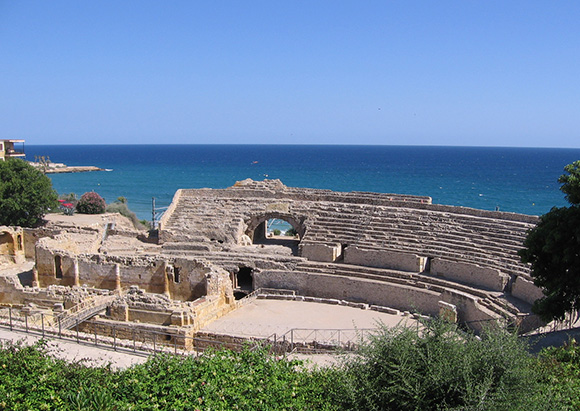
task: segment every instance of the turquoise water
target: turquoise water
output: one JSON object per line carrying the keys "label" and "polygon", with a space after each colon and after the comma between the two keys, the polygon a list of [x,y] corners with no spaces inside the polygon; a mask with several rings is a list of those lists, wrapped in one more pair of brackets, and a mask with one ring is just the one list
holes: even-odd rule
{"label": "turquoise water", "polygon": [[127,198],[131,209],[142,219],[150,219],[152,196],[159,207],[169,205],[176,190],[180,188],[226,188],[243,179],[277,178],[288,186],[330,189],[340,191],[368,191],[432,196],[434,203],[464,206],[492,210],[498,207],[503,211],[537,215],[547,212],[551,207],[567,205],[556,181],[565,165],[580,159],[580,149],[441,147],[409,146],[327,146],[305,145],[99,145],[25,146],[28,161],[38,155],[49,156],[52,161],[73,165],[93,165],[112,171],[54,175],[49,175],[58,193],[75,193],[79,195],[94,189],[110,203],[122,195]]}

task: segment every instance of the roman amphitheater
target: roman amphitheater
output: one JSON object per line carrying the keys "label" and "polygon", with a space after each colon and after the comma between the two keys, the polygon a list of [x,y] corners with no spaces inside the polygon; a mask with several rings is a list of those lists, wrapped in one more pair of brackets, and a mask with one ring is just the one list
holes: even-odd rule
{"label": "roman amphitheater", "polygon": [[[107,335],[114,325],[130,325],[131,333],[151,331],[187,337],[199,336],[207,325],[242,308],[250,300],[258,298],[332,304],[397,315],[444,316],[476,331],[492,321],[517,326],[522,333],[541,325],[530,309],[532,302],[543,295],[530,279],[530,268],[521,263],[517,254],[529,229],[535,225],[538,217],[433,204],[430,197],[359,192],[336,192],[325,190],[287,187],[278,180],[244,180],[227,189],[179,189],[160,222],[157,238],[137,230],[121,215],[78,216],[47,216],[47,223],[39,228],[0,227],[0,304],[25,315],[30,324],[41,316],[60,329],[92,330]],[[266,226],[271,218],[287,221],[298,234],[293,237],[271,237]]]}

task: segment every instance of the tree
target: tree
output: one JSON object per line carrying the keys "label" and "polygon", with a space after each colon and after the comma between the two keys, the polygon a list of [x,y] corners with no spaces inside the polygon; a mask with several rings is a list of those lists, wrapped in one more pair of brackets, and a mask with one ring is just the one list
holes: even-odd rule
{"label": "tree", "polygon": [[562,184],[561,189],[570,203],[570,207],[554,207],[547,213],[541,216],[537,225],[529,231],[524,243],[525,248],[519,251],[522,262],[531,264],[534,284],[542,288],[545,296],[534,303],[532,310],[544,320],[549,321],[556,319],[560,320],[564,319],[566,314],[580,308],[580,160],[571,164],[564,168],[570,174],[564,174],[557,180]]}
{"label": "tree", "polygon": [[580,160],[568,165],[564,169],[569,174],[564,174],[559,177],[558,182],[562,183],[561,190],[563,192],[566,194],[566,198],[570,204],[575,205],[580,205]]}
{"label": "tree", "polygon": [[52,187],[51,180],[38,170],[21,159],[10,159],[6,161],[0,161],[0,224],[30,227],[38,225],[49,209],[56,207],[57,193]]}

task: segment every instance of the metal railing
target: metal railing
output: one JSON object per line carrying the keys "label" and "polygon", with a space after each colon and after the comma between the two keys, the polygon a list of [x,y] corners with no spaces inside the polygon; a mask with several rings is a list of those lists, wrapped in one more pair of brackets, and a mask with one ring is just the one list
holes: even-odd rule
{"label": "metal railing", "polygon": [[259,347],[266,348],[272,353],[286,355],[293,352],[310,353],[332,352],[337,350],[344,351],[351,351],[377,329],[317,329],[293,328],[281,334],[273,333],[266,337],[258,337],[242,336],[232,339],[231,334],[213,334],[213,338],[199,337],[192,337],[181,334],[112,323],[76,321],[70,330],[63,327],[62,318],[45,313],[29,315],[9,307],[0,310],[0,327],[5,327],[11,330],[21,331],[46,338],[53,338],[110,349],[144,355],[159,353],[167,353],[189,355],[196,355],[210,348],[240,350],[245,346],[255,350]]}
{"label": "metal railing", "polygon": [[71,328],[77,323],[82,322],[87,319],[106,308],[116,297],[115,295],[109,295],[105,296],[99,295],[92,298],[85,300],[78,304],[56,315],[55,320],[62,328],[67,329]]}
{"label": "metal railing", "polygon": [[264,339],[237,343],[194,337],[167,332],[137,328],[130,325],[106,324],[92,322],[82,323],[78,320],[70,330],[64,328],[57,318],[56,322],[53,315],[44,313],[30,315],[18,313],[11,306],[0,310],[0,326],[13,331],[20,331],[46,338],[54,338],[81,344],[89,344],[96,347],[121,351],[142,355],[149,355],[161,353],[166,353],[186,355],[196,355],[203,352],[209,348],[224,348],[240,350],[245,346],[264,346]]}

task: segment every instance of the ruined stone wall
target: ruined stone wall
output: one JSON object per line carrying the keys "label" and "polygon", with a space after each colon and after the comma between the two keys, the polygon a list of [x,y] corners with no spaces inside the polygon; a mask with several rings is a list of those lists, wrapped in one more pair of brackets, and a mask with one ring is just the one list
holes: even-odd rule
{"label": "ruined stone wall", "polygon": [[167,264],[167,273],[169,281],[169,293],[173,299],[184,301],[192,301],[207,294],[208,285],[206,276],[210,274],[211,269],[201,264],[197,261],[183,258],[176,258],[172,264]]}
{"label": "ruined stone wall", "polygon": [[23,229],[24,241],[24,245],[25,257],[28,259],[35,259],[35,253],[36,243],[40,237],[41,237],[36,229],[25,228]]}
{"label": "ruined stone wall", "polygon": [[539,287],[535,286],[531,280],[524,278],[520,276],[516,278],[512,286],[511,294],[515,297],[530,304],[533,304],[535,300],[544,297],[543,291]]}
{"label": "ruined stone wall", "polygon": [[0,276],[0,304],[22,304],[24,300],[23,288],[18,278],[15,274],[11,276]]}
{"label": "ruined stone wall", "polygon": [[430,270],[432,274],[438,275],[451,280],[473,285],[493,290],[504,291],[509,281],[510,277],[498,270],[479,266],[478,265],[441,259],[432,259],[430,266]]}
{"label": "ruined stone wall", "polygon": [[254,279],[256,288],[284,288],[293,290],[300,295],[358,302],[364,302],[370,304],[391,307],[401,311],[415,311],[424,315],[437,316],[439,312],[439,302],[443,301],[457,306],[458,318],[460,322],[468,322],[473,329],[480,330],[486,322],[497,319],[499,315],[478,303],[479,297],[453,289],[441,289],[441,287],[425,288],[420,288],[397,283],[372,281],[358,278],[336,277],[329,275],[315,273],[270,271],[263,271],[255,275]]}
{"label": "ruined stone wall", "polygon": [[303,243],[300,248],[301,250],[301,256],[308,259],[313,261],[328,262],[333,262],[337,260],[342,254],[342,248],[340,243],[331,244],[313,243]]}
{"label": "ruined stone wall", "polygon": [[439,292],[408,287],[392,283],[367,281],[354,278],[336,277],[322,274],[298,272],[264,271],[254,275],[255,288],[283,288],[293,290],[300,295],[351,301],[391,307],[402,311],[414,309],[426,315],[437,315],[439,310],[438,302],[441,298]]}
{"label": "ruined stone wall", "polygon": [[344,262],[348,264],[358,265],[399,270],[413,272],[423,272],[426,267],[426,258],[412,254],[400,252],[396,252],[387,250],[368,250],[362,249],[356,246],[348,246],[344,252]]}
{"label": "ruined stone wall", "polygon": [[0,264],[20,264],[25,261],[24,238],[23,230],[19,227],[12,227],[0,226]]}

